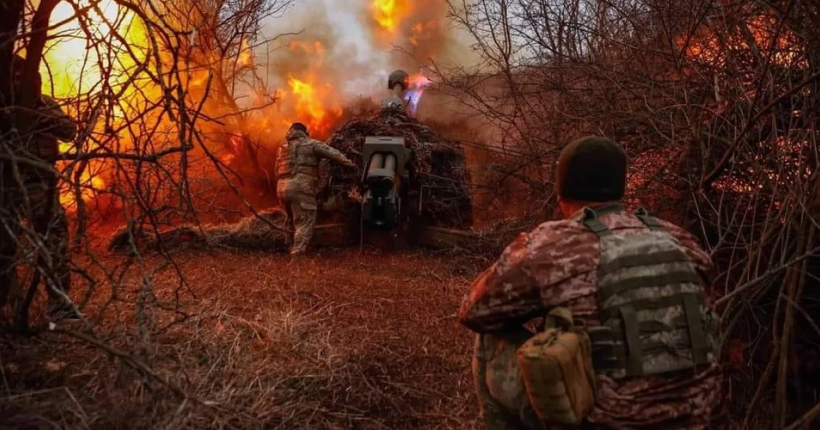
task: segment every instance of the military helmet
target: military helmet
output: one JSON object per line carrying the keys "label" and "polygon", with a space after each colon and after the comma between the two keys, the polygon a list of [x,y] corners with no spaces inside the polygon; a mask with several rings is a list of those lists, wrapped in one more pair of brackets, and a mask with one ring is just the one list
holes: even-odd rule
{"label": "military helmet", "polygon": [[402,85],[402,90],[407,90],[409,86],[409,74],[403,70],[399,69],[394,71],[389,75],[388,80],[388,89],[392,89],[396,84]]}
{"label": "military helmet", "polygon": [[303,132],[307,135],[309,135],[308,129],[307,126],[300,122],[295,122],[290,126],[289,131],[298,130]]}

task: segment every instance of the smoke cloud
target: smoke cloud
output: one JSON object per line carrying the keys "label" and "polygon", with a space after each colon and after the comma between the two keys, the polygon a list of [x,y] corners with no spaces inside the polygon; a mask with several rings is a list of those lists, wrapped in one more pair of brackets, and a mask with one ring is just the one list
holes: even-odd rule
{"label": "smoke cloud", "polygon": [[262,110],[257,130],[263,129],[267,138],[280,139],[290,122],[300,121],[310,125],[315,137],[326,138],[342,118],[347,107],[370,100],[376,103],[388,95],[387,76],[393,70],[401,68],[412,74],[419,73],[431,60],[442,61],[463,50],[452,36],[444,0],[306,0],[296,4],[284,17],[270,19],[263,27],[264,34],[269,40],[279,36],[275,41],[263,45],[256,53],[257,68],[264,78],[266,96],[277,99],[274,105]]}

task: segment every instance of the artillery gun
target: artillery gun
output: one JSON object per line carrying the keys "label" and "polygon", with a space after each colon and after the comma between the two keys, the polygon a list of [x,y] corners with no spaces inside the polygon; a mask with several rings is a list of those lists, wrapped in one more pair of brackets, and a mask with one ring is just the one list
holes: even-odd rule
{"label": "artillery gun", "polygon": [[[328,143],[345,154],[361,168],[355,170],[323,162],[320,175],[327,179],[319,195],[319,217],[312,244],[318,246],[340,246],[364,242],[387,248],[405,245],[441,248],[459,247],[468,248],[475,244],[476,236],[472,229],[472,201],[465,155],[459,144],[446,139],[405,113],[403,92],[407,90],[407,73],[397,71],[390,75],[389,86],[393,94],[382,103],[381,111],[372,117],[355,119],[342,126],[331,138]],[[140,225],[125,225],[112,235],[109,242],[109,249],[131,252],[135,243],[141,247],[171,247],[192,244],[196,246],[217,245],[234,248],[286,250],[289,246],[285,226],[286,215],[279,207],[251,215],[235,223],[207,225],[182,225],[160,231]]]}
{"label": "artillery gun", "polygon": [[391,73],[387,84],[393,95],[383,101],[379,114],[369,118],[352,120],[340,128],[329,140],[329,144],[344,153],[361,167],[358,173],[328,165],[323,170],[328,180],[320,195],[319,223],[315,229],[314,243],[319,246],[339,245],[352,242],[365,242],[382,247],[386,246],[416,245],[440,248],[467,245],[472,238],[472,202],[465,156],[461,146],[442,137],[407,114],[401,94],[408,89],[407,74],[401,70]]}
{"label": "artillery gun", "polygon": [[362,197],[362,224],[373,230],[390,230],[396,226],[402,213],[402,202],[410,199],[407,185],[409,181],[409,170],[407,166],[411,153],[405,146],[403,138],[394,136],[384,137],[371,136],[366,138],[363,147],[362,164],[364,168],[361,181],[364,193]]}

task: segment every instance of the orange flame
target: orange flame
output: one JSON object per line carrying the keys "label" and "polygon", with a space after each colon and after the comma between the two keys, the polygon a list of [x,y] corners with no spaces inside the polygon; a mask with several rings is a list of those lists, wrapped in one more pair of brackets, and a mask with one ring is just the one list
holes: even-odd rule
{"label": "orange flame", "polygon": [[410,88],[412,89],[417,88],[425,88],[431,84],[432,82],[428,77],[420,73],[411,75],[408,79]]}
{"label": "orange flame", "polygon": [[411,3],[406,0],[373,0],[371,7],[374,19],[379,25],[383,29],[392,33],[396,30],[404,19],[412,13]]}
{"label": "orange flame", "polygon": [[278,120],[282,125],[287,126],[294,122],[301,122],[308,126],[311,136],[319,138],[326,137],[343,112],[336,89],[333,85],[319,78],[331,72],[324,67],[325,46],[319,41],[291,41],[287,47],[296,54],[303,54],[303,58],[308,59],[307,64],[288,71],[287,89],[275,91],[274,98],[278,100],[277,111],[281,116]]}
{"label": "orange flame", "polygon": [[[296,114],[297,120],[306,123],[312,135],[321,136],[325,136],[337,119],[341,117],[342,113],[342,108],[331,102],[335,95],[334,87],[330,84],[316,85],[312,79],[306,80],[301,80],[290,76],[288,83],[292,94],[296,100]],[[329,103],[331,107],[326,107]]]}
{"label": "orange flame", "polygon": [[238,55],[236,65],[240,68],[252,65],[252,50],[248,45],[246,39],[243,39],[241,43],[240,50]]}

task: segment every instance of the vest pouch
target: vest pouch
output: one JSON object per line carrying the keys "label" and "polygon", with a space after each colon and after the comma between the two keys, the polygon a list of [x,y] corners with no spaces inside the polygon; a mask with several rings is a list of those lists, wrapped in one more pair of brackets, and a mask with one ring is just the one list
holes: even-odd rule
{"label": "vest pouch", "polygon": [[528,340],[517,351],[517,358],[531,406],[541,420],[549,424],[579,425],[594,406],[596,397],[595,376],[591,359],[592,346],[588,336],[583,330],[576,330],[572,321],[572,313],[566,308],[555,308],[548,315],[545,322],[545,329]]}

